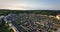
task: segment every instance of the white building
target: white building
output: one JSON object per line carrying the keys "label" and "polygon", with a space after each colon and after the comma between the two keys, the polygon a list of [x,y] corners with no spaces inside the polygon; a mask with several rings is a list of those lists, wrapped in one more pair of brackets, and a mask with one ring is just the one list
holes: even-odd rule
{"label": "white building", "polygon": [[60,19],[60,14],[56,15],[56,17],[59,21]]}
{"label": "white building", "polygon": [[5,17],[4,16],[0,16],[0,25],[1,25],[3,21],[1,20]]}

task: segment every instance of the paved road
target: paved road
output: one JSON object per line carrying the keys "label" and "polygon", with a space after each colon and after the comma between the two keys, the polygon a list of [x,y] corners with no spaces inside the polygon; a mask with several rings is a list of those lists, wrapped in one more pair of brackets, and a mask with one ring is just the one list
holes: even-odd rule
{"label": "paved road", "polygon": [[21,27],[18,27],[20,26],[16,24],[16,23],[12,21],[11,23],[16,27],[19,32],[22,32]]}

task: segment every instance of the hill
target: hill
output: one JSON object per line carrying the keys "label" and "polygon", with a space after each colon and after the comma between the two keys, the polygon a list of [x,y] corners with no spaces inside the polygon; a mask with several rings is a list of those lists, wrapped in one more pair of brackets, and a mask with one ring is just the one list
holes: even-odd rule
{"label": "hill", "polygon": [[13,14],[18,14],[22,13],[31,14],[39,14],[50,15],[54,15],[55,17],[56,14],[60,14],[60,10],[54,10],[56,11],[52,10],[12,10],[4,9],[0,9],[0,15],[4,15]]}

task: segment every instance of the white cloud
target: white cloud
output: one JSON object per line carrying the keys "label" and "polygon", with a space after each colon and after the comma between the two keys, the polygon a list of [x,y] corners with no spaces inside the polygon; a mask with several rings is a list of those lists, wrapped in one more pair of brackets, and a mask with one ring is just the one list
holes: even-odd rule
{"label": "white cloud", "polygon": [[36,10],[44,9],[47,10],[45,9],[54,10],[60,10],[60,4],[51,5],[39,4],[30,3],[28,2],[26,3],[23,1],[24,2],[20,1],[17,2],[17,0],[16,1],[12,0],[0,0],[0,8],[3,9],[13,9],[17,10],[15,9],[22,10],[31,10],[29,9],[33,10],[31,9]]}

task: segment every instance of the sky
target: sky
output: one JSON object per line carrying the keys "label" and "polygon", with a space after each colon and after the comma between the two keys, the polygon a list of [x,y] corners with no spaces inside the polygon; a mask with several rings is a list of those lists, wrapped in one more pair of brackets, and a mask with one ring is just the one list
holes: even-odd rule
{"label": "sky", "polygon": [[5,9],[18,10],[60,10],[60,0],[0,0],[0,9]]}

